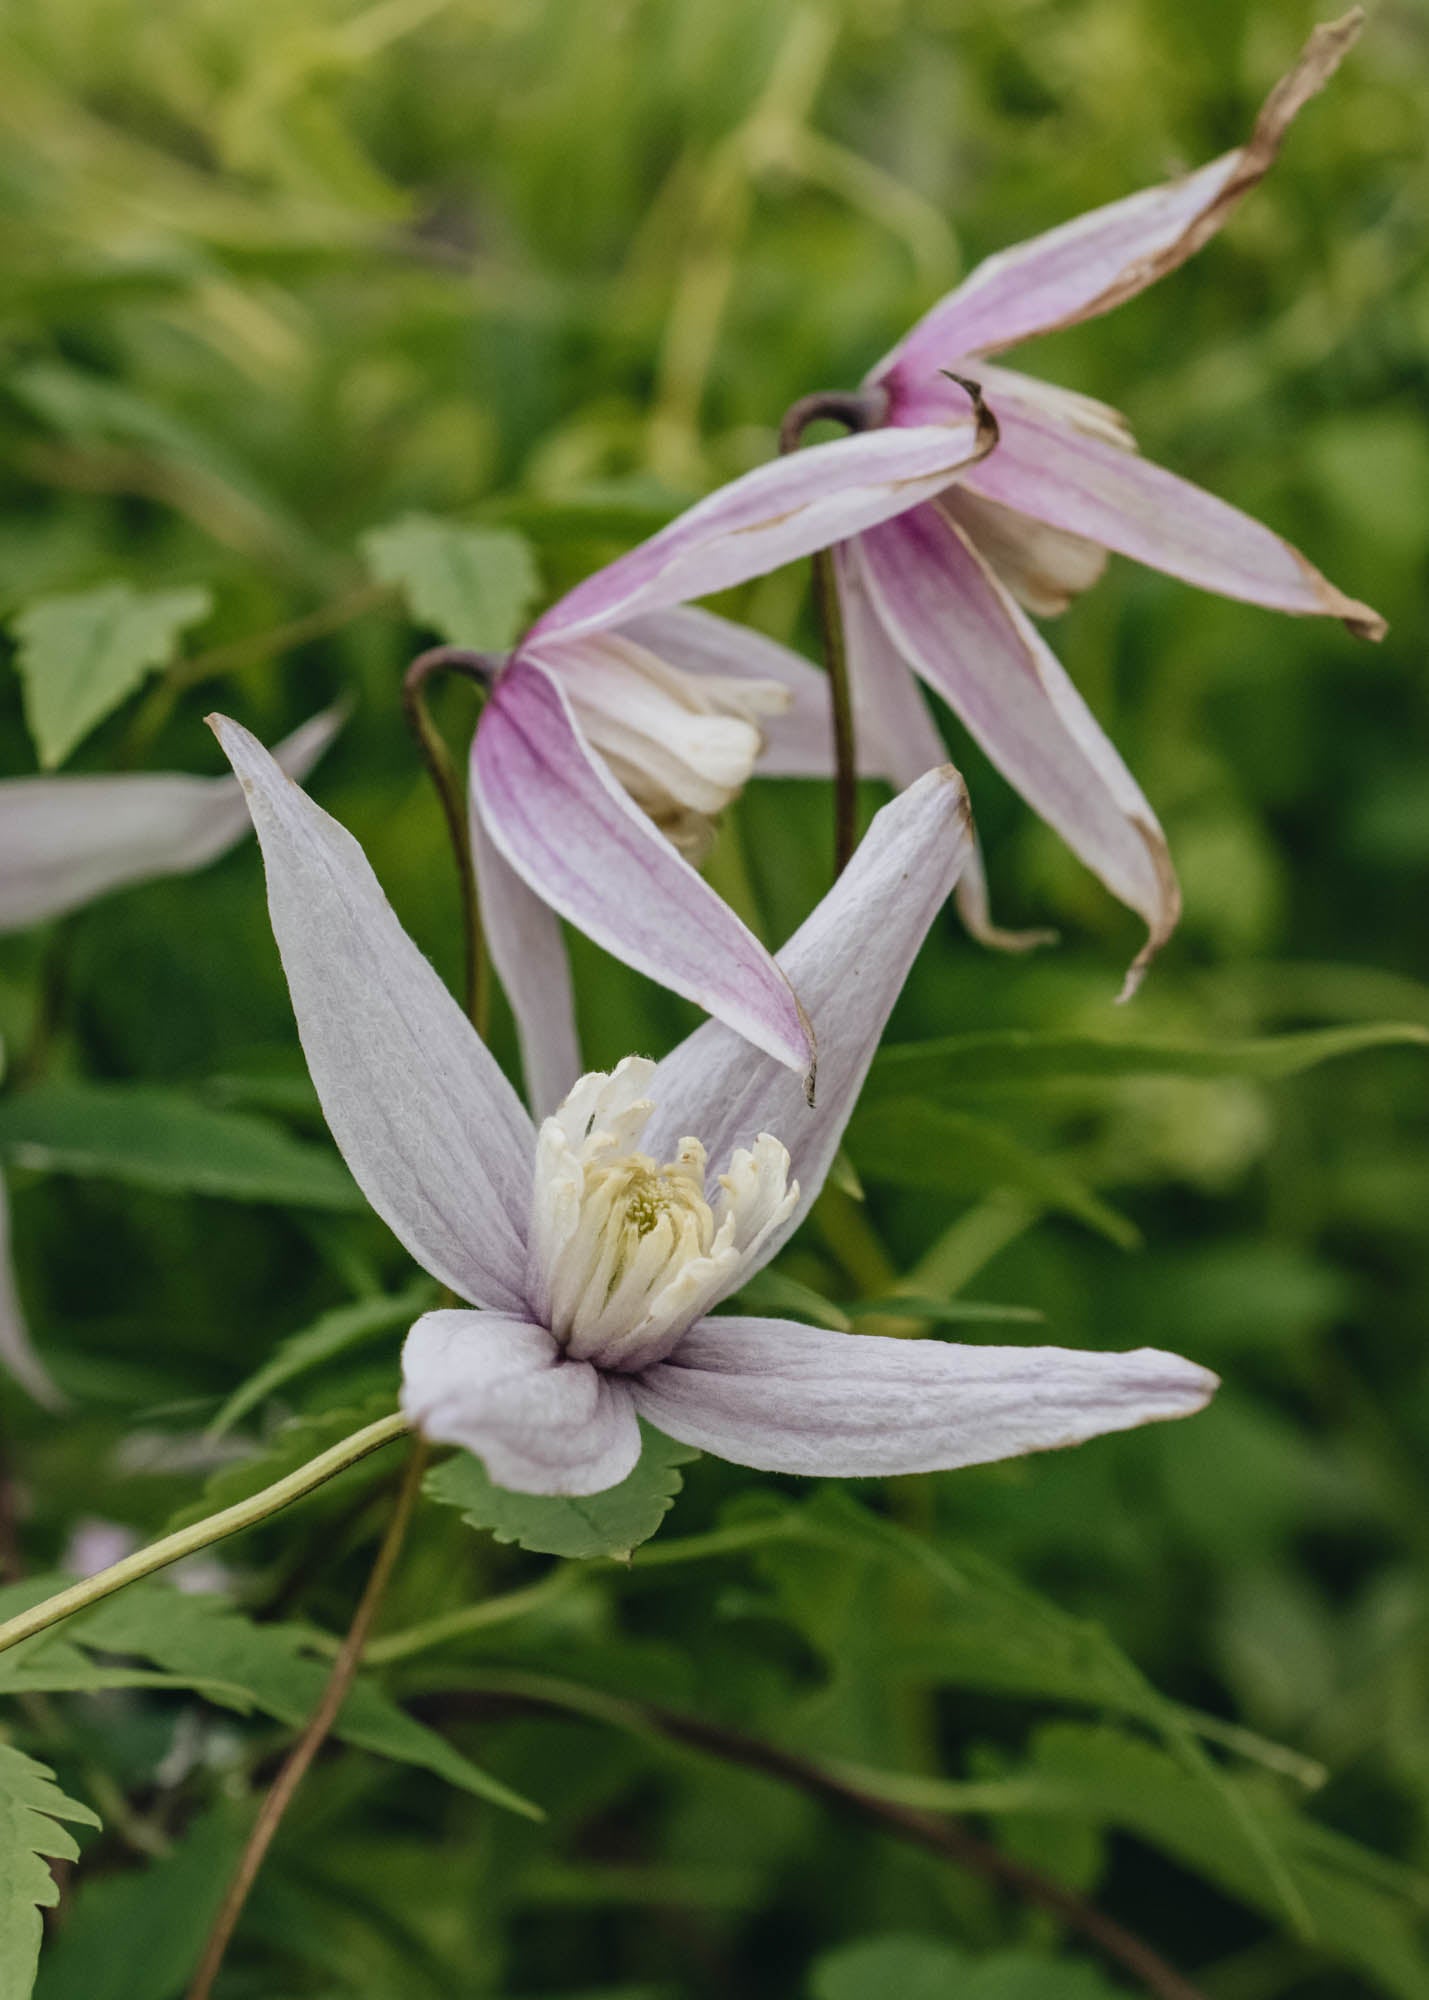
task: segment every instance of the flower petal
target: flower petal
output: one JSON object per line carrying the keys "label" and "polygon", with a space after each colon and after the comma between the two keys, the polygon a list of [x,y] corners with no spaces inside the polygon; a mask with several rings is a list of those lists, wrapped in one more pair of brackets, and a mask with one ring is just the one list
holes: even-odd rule
{"label": "flower petal", "polygon": [[703,609],[683,607],[646,614],[621,625],[620,631],[679,669],[723,678],[767,680],[782,685],[789,693],[790,703],[784,713],[760,717],[759,728],[765,742],[757,764],[758,775],[827,777],[832,769],[832,739],[827,676],[802,656],[766,636]]}
{"label": "flower petal", "polygon": [[857,543],[846,543],[832,551],[854,713],[855,746],[860,771],[886,777],[896,788],[905,789],[926,773],[947,763],[947,750],[914,677],[888,637],[870,601],[856,553]]}
{"label": "flower petal", "polygon": [[542,641],[609,626],[727,588],[795,560],[895,514],[942,489],[992,448],[997,432],[985,413],[968,397],[962,417],[929,427],[885,428],[817,445],[762,464],[699,502],[656,535],[578,585],[539,619],[528,637]]}
{"label": "flower petal", "polygon": [[727,1170],[732,1153],[768,1131],[788,1149],[801,1198],[789,1216],[762,1244],[757,1261],[741,1273],[741,1281],[775,1255],[819,1193],[892,1006],[932,919],[947,896],[968,853],[969,827],[965,790],[953,767],[944,766],[922,778],[877,814],[844,874],[779,955],[779,964],[808,997],[820,1025],[816,1106],[808,1106],[795,1078],[767,1058],[759,1058],[718,1022],[705,1023],[658,1065],[646,1089],[655,1106],[641,1146],[657,1158],[672,1157],[683,1134],[694,1134],[706,1144],[712,1176]]}
{"label": "flower petal", "polygon": [[[60,915],[113,890],[158,877],[196,870],[217,858],[250,830],[240,785],[231,777],[211,779],[166,773],[22,778],[0,782],[0,933],[15,931]],[[339,705],[312,718],[274,749],[275,760],[296,779],[312,767],[342,725],[346,710]]]}
{"label": "flower petal", "polygon": [[583,1362],[566,1360],[550,1332],[523,1319],[488,1313],[443,1310],[425,1314],[411,1328],[402,1352],[402,1410],[429,1441],[461,1445],[482,1460],[492,1480],[511,1491],[547,1495],[590,1495],[624,1480],[639,1459],[641,1442],[634,1404],[626,1384]]}
{"label": "flower petal", "polygon": [[874,372],[875,381],[894,371],[926,372],[1106,312],[1150,286],[1189,259],[1216,232],[1273,165],[1288,127],[1302,107],[1330,78],[1363,27],[1364,13],[1357,8],[1338,21],[1315,28],[1294,68],[1278,82],[1263,105],[1249,142],[1183,177],[1114,202],[985,259],[957,289],[932,308]]}
{"label": "flower petal", "polygon": [[[975,474],[968,498],[976,509],[982,496],[1062,532],[1070,531],[1212,592],[1286,612],[1338,616],[1358,635],[1378,640],[1387,628],[1374,610],[1345,596],[1289,544],[1250,517],[1198,487],[1083,428],[1059,420],[1053,405],[1035,407],[998,398],[1001,440],[997,453]],[[962,515],[963,495],[953,495],[954,510],[981,546],[977,522]]]}
{"label": "flower petal", "polygon": [[534,1129],[515,1092],[432,968],[401,927],[356,840],[287,779],[250,733],[224,717],[211,723],[244,788],[264,856],[270,912],[310,1072],[333,1136],[371,1205],[423,1267],[467,1300],[506,1309],[523,1310],[526,1230],[534,1153]]}
{"label": "flower petal", "polygon": [[10,1227],[8,1197],[4,1181],[0,1175],[0,1364],[44,1409],[55,1410],[64,1408],[67,1400],[54,1382],[35,1351],[26,1323],[10,1259]]}
{"label": "flower petal", "polygon": [[1146,920],[1151,936],[1128,976],[1125,998],[1178,920],[1179,894],[1162,831],[1147,801],[1055,657],[953,522],[935,508],[923,507],[860,538],[860,557],[879,616],[910,665],[944,697],[998,768],[1113,893]]}
{"label": "flower petal", "polygon": [[1217,1386],[1217,1377],[1193,1363],[1153,1348],[1108,1354],[1046,1347],[987,1347],[840,1333],[778,1320],[731,1317],[701,1320],[670,1357],[632,1383],[638,1412],[673,1438],[758,1470],[835,1477],[878,1476],[952,1469],[1080,1443],[1098,1435],[1192,1414],[1204,1406]]}
{"label": "flower petal", "polygon": [[557,917],[510,866],[490,838],[478,812],[469,815],[483,927],[493,964],[512,1009],[520,1049],[528,1103],[537,1124],[556,1109],[582,1072],[569,960]]}
{"label": "flower petal", "polygon": [[812,1038],[790,985],[770,955],[625,794],[587,747],[560,686],[538,662],[519,656],[498,680],[478,725],[472,756],[472,795],[493,843],[540,898],[618,958],[700,1005],[778,1061],[803,1073],[813,1058]]}

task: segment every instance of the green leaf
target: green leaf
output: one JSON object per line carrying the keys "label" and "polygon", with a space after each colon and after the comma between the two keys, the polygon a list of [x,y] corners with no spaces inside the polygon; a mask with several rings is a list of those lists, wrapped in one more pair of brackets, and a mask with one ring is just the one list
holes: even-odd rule
{"label": "green leaf", "polygon": [[971,1788],[926,1781],[919,1788],[925,1805],[964,1810],[980,1795],[983,1810],[1064,1814],[1129,1831],[1272,1919],[1283,1919],[1283,1894],[1259,1844],[1243,1830],[1254,1824],[1288,1872],[1311,1919],[1317,1946],[1370,1976],[1399,2000],[1423,2000],[1429,1968],[1419,1941],[1419,1914],[1429,1901],[1429,1881],[1409,1870],[1395,1869],[1391,1880],[1380,1857],[1294,1811],[1266,1785],[1225,1779],[1244,1807],[1239,1819],[1227,1814],[1216,1794],[1155,1746],[1110,1727],[1058,1722],[1038,1732],[1032,1762],[1002,1782]]}
{"label": "green leaf", "polygon": [[[185,1594],[160,1583],[144,1583],[123,1591],[73,1620],[70,1633],[77,1643],[100,1651],[143,1657],[205,1689],[225,1687],[241,1690],[241,1700],[228,1700],[225,1706],[257,1708],[296,1729],[308,1720],[322,1693],[330,1666],[309,1656],[310,1636],[302,1627],[284,1624],[257,1624],[216,1597]],[[474,1795],[531,1818],[541,1818],[540,1809],[479,1768],[436,1734],[398,1708],[371,1679],[360,1677],[353,1684],[333,1732],[351,1744],[430,1771]]]}
{"label": "green leaf", "polygon": [[516,1543],[530,1551],[573,1559],[622,1558],[655,1534],[683,1483],[678,1467],[698,1457],[698,1452],[642,1425],[644,1445],[639,1463],[624,1481],[602,1493],[582,1498],[558,1498],[512,1493],[493,1484],[477,1458],[460,1451],[428,1474],[424,1488],[430,1498],[458,1508],[469,1525],[489,1531],[499,1543]]}
{"label": "green leaf", "polygon": [[425,1280],[394,1296],[360,1300],[324,1313],[310,1326],[282,1340],[270,1358],[228,1397],[208,1428],[210,1437],[221,1436],[267,1397],[308,1370],[321,1365],[376,1335],[407,1327],[434,1302],[438,1288]]}
{"label": "green leaf", "polygon": [[363,552],[376,579],[403,589],[415,621],[436,631],[446,642],[479,651],[506,652],[523,631],[540,585],[529,543],[513,531],[476,528],[415,513],[367,533],[362,539]]}
{"label": "green leaf", "polygon": [[53,1771],[7,1744],[0,1744],[0,2000],[27,2000],[32,1991],[42,1932],[40,1909],[54,1906],[59,1900],[59,1889],[47,1864],[49,1857],[75,1861],[79,1852],[76,1842],[60,1823],[65,1820],[98,1828],[100,1821],[89,1808],[67,1797],[55,1782]]}
{"label": "green leaf", "polygon": [[172,1853],[145,1866],[80,1882],[74,1904],[45,1954],[36,1991],[38,2000],[176,2000],[196,1965],[240,1854],[253,1816],[248,1803],[221,1798],[186,1830]]}
{"label": "green leaf", "polygon": [[0,1102],[0,1154],[18,1165],[42,1171],[108,1179],[164,1193],[195,1193],[232,1199],[358,1212],[366,1203],[338,1156],[328,1147],[299,1140],[253,1114],[217,1110],[175,1091],[142,1085],[57,1082],[10,1095]]}
{"label": "green leaf", "polygon": [[892,1935],[854,1942],[822,1956],[811,1969],[809,1984],[810,2000],[891,2000],[949,2000],[949,1996],[964,1994],[971,1962],[964,1952],[939,1940],[908,1935]]}
{"label": "green leaf", "polygon": [[1323,1029],[1272,1037],[1201,1043],[1175,1038],[1120,1039],[1092,1034],[1008,1030],[980,1032],[885,1048],[874,1060],[866,1091],[880,1097],[907,1094],[921,1098],[966,1095],[1054,1083],[1116,1081],[1126,1077],[1235,1078],[1270,1082],[1297,1074],[1329,1060],[1375,1048],[1405,1045],[1429,1046],[1429,1029],[1419,1025],[1391,1023]]}
{"label": "green leaf", "polygon": [[125,582],[113,582],[76,595],[42,599],[30,605],[11,622],[18,644],[16,665],[22,681],[27,722],[44,768],[52,769],[153,670],[168,663],[180,631],[208,617],[213,605],[208,591],[198,588],[141,593]]}
{"label": "green leaf", "polygon": [[892,1935],[850,1943],[821,1957],[810,1971],[809,2000],[961,2000],[1118,2000],[1119,1990],[1107,1982],[1098,1968],[1081,1961],[1024,1950],[1001,1951],[972,1960],[961,1950],[938,1939],[911,1935]]}
{"label": "green leaf", "polygon": [[1141,1241],[1136,1227],[1060,1164],[1034,1153],[1001,1126],[918,1098],[880,1100],[855,1114],[847,1141],[862,1173],[870,1180],[969,1197],[1004,1189],[1028,1196],[1041,1207],[1074,1216],[1122,1248],[1133,1248]]}

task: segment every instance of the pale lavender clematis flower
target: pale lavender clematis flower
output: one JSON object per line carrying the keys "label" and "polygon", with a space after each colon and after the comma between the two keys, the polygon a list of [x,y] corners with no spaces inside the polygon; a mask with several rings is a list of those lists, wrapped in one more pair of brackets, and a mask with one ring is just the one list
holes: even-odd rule
{"label": "pale lavender clematis flower", "polygon": [[[688,998],[784,1064],[806,1071],[815,1057],[810,1024],[774,959],[694,870],[717,813],[741,788],[791,698],[779,675],[764,673],[755,652],[720,676],[704,675],[659,642],[658,618],[685,600],[717,592],[875,524],[946,488],[991,445],[991,431],[969,397],[925,426],[907,426],[824,446],[760,467],[724,487],[563,597],[537,621],[508,660],[499,663],[472,749],[471,789],[491,945],[498,971],[534,990],[535,1008],[516,1002],[517,1018],[536,1035],[525,1047],[533,1101],[546,1110],[571,1082],[569,1034],[562,1027],[564,959],[550,909],[626,962]],[[503,862],[533,894],[526,896],[504,879]],[[539,978],[531,970],[537,955],[551,972]]]}
{"label": "pale lavender clematis flower", "polygon": [[[233,777],[201,778],[178,774],[122,774],[0,779],[0,934],[15,932],[59,916],[115,890],[155,878],[196,870],[215,860],[247,833],[250,824],[241,789]],[[4,1181],[0,1177],[0,1363],[42,1406],[59,1408],[62,1396],[35,1352],[22,1309],[9,1254],[9,1213]],[[343,710],[337,706],[310,719],[275,749],[280,767],[299,778],[312,768],[342,724]]]}
{"label": "pale lavender clematis flower", "polygon": [[879,814],[840,881],[779,956],[822,1024],[817,1110],[788,1066],[711,1020],[659,1064],[630,1057],[611,1073],[586,1075],[537,1129],[481,1039],[398,923],[357,843],[282,775],[246,731],[215,717],[217,734],[246,788],[267,869],[270,911],[313,1081],[337,1143],[368,1199],[421,1264],[475,1309],[435,1310],[416,1321],[403,1350],[403,1408],[427,1437],[471,1449],[505,1487],[547,1494],[593,1494],[622,1480],[638,1460],[640,1415],[676,1438],[761,1470],[857,1476],[950,1468],[1062,1445],[1201,1408],[1215,1377],[1175,1355],[964,1346],[832,1333],[778,1320],[709,1315],[779,1251],[819,1193],[886,1018],[931,920],[951,888],[970,842],[964,792],[950,767],[929,773]]}
{"label": "pale lavender clematis flower", "polygon": [[[904,782],[945,753],[907,668],[942,696],[1001,771],[1111,891],[1146,921],[1150,935],[1126,990],[1177,923],[1180,896],[1163,833],[1141,790],[1026,613],[1053,615],[1099,577],[1110,549],[1218,593],[1291,613],[1336,615],[1363,636],[1381,637],[1383,620],[1342,593],[1282,539],[1234,508],[1142,459],[1121,415],[1087,398],[989,364],[985,358],[1027,338],[1107,312],[1179,266],[1214,234],[1272,165],[1291,120],[1336,68],[1363,23],[1359,10],[1314,32],[1299,63],[1270,93],[1249,142],[1181,179],[1123,199],[985,260],[904,337],[852,398],[810,398],[794,411],[843,404],[853,424],[922,428],[963,405],[958,377],[975,377],[999,424],[999,444],[951,490],[843,542],[835,554],[860,714],[878,710]],[[981,866],[975,862],[960,883],[959,900],[971,928],[1004,943],[1019,941],[989,930]]]}

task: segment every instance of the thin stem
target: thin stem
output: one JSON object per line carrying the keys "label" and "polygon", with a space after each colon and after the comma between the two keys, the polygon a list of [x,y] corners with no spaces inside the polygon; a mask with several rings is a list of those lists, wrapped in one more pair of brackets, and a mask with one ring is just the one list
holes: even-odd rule
{"label": "thin stem", "polygon": [[404,678],[402,693],[404,713],[440,799],[457,868],[461,900],[465,956],[465,1010],[478,1034],[487,1039],[490,1007],[490,973],[481,918],[479,890],[472,847],[466,791],[446,744],[431,717],[426,698],[426,683],[437,674],[451,672],[470,679],[485,691],[496,665],[487,656],[455,647],[437,647],[414,659]]}
{"label": "thin stem", "polygon": [[364,1427],[253,1496],[170,1535],[75,1584],[0,1625],[0,1653],[86,1608],[130,1584],[252,1525],[301,1498],[363,1458],[409,1431],[407,1418],[398,1412]]}
{"label": "thin stem", "polygon": [[576,1713],[646,1736],[653,1735],[782,1782],[864,1823],[979,1876],[1049,1914],[1094,1945],[1159,2000],[1204,2000],[1204,1996],[1143,1938],[1046,1875],[1002,1851],[955,1820],[878,1797],[842,1774],[772,1743],[675,1710],[538,1675],[482,1675],[477,1700],[510,1699],[534,1708]]}
{"label": "thin stem", "polygon": [[[851,683],[832,549],[817,550],[812,559],[812,574],[826,670],[829,678],[834,757],[834,879],[839,878],[852,856],[857,840],[857,749]],[[839,422],[852,434],[878,426],[886,411],[886,396],[878,390],[853,393],[821,392],[802,398],[789,408],[780,426],[779,448],[782,455],[796,450],[808,425],[820,420]]]}
{"label": "thin stem", "polygon": [[812,574],[825,662],[830,684],[830,702],[835,762],[834,823],[834,875],[837,880],[850,861],[857,843],[857,753],[851,684],[832,549],[820,549],[812,556]]}
{"label": "thin stem", "polygon": [[356,1676],[371,1626],[384,1596],[415,1508],[427,1455],[424,1442],[415,1440],[389,1522],[355,1614],[313,1714],[286,1760],[265,1799],[224,1898],[188,1992],[188,2000],[208,2000],[231,1939],[278,1828],[303,1779],[336,1722]]}

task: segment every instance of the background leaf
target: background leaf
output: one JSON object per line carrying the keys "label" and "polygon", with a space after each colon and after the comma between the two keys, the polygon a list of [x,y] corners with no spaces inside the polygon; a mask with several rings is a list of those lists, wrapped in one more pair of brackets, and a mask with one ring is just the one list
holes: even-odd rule
{"label": "background leaf", "polygon": [[0,1995],[5,2000],[28,2000],[37,1964],[41,1935],[40,1908],[51,1907],[58,1901],[58,1888],[46,1863],[49,1858],[76,1860],[79,1849],[62,1820],[98,1828],[100,1822],[89,1808],[66,1796],[55,1782],[53,1771],[8,1744],[0,1744]]}
{"label": "background leaf", "polygon": [[490,1531],[499,1542],[514,1542],[527,1550],[575,1559],[622,1558],[656,1533],[684,1483],[678,1468],[699,1457],[698,1452],[642,1425],[643,1447],[639,1462],[624,1481],[604,1492],[580,1498],[561,1498],[513,1493],[493,1485],[480,1462],[467,1452],[458,1452],[428,1473],[424,1487],[429,1497],[458,1509],[469,1526]]}
{"label": "background leaf", "polygon": [[49,770],[63,762],[73,748],[154,669],[167,664],[182,630],[209,617],[213,603],[207,590],[196,588],[141,593],[127,582],[112,582],[80,594],[36,601],[12,620],[18,647],[16,662],[24,689],[26,716],[42,765]]}
{"label": "background leaf", "polygon": [[376,579],[403,588],[415,621],[436,631],[446,642],[475,650],[502,653],[510,649],[527,622],[539,585],[528,542],[512,531],[469,527],[414,513],[364,535],[363,548]]}
{"label": "background leaf", "polygon": [[46,1172],[100,1177],[167,1193],[194,1193],[231,1199],[360,1212],[366,1204],[338,1156],[331,1149],[293,1139],[285,1130],[251,1114],[217,1110],[179,1093],[140,1085],[56,1083],[9,1095],[0,1106],[0,1152],[15,1164]]}

